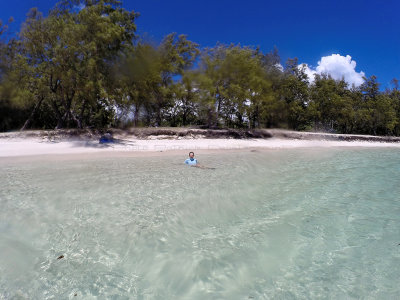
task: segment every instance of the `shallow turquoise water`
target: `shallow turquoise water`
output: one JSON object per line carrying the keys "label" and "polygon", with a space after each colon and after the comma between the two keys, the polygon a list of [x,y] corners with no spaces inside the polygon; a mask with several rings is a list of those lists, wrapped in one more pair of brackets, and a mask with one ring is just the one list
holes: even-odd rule
{"label": "shallow turquoise water", "polygon": [[18,162],[0,160],[0,299],[162,299],[400,299],[400,150],[387,149],[301,149],[197,155],[202,163],[217,168],[213,171],[183,166],[184,157],[167,154],[163,157],[143,158],[102,158],[78,160]]}

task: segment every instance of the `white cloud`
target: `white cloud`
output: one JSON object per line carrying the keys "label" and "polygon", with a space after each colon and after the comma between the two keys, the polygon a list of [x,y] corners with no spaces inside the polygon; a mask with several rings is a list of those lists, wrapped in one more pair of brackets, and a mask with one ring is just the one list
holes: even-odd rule
{"label": "white cloud", "polygon": [[284,70],[283,66],[279,63],[278,63],[274,65],[276,69],[282,72],[284,71]]}
{"label": "white cloud", "polygon": [[77,5],[73,5],[73,10],[80,11],[84,9],[86,7],[84,3],[81,3]]}
{"label": "white cloud", "polygon": [[341,80],[342,78],[351,85],[359,86],[364,82],[363,78],[366,74],[362,71],[358,72],[355,70],[356,66],[356,62],[349,55],[345,56],[341,56],[340,54],[334,54],[322,57],[320,61],[318,62],[318,66],[314,69],[306,64],[300,64],[298,68],[304,68],[305,72],[309,78],[310,82],[314,82],[314,74],[329,74],[333,79],[337,80]]}
{"label": "white cloud", "polygon": [[308,77],[309,81],[312,82],[314,81],[314,76],[317,72],[316,71],[311,69],[307,64],[303,63],[298,66],[298,68],[303,70]]}

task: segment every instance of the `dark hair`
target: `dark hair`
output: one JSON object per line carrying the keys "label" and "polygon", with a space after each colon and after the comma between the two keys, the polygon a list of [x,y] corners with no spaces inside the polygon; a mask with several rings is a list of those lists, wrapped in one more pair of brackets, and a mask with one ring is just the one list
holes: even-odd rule
{"label": "dark hair", "polygon": [[192,152],[193,154],[194,156],[194,152],[191,151],[190,153],[189,151],[189,157]]}

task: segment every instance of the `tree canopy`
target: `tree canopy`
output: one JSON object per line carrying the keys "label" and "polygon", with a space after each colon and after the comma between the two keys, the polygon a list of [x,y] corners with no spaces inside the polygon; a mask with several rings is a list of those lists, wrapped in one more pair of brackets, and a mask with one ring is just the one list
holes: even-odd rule
{"label": "tree canopy", "polygon": [[365,79],[360,87],[350,86],[343,80],[335,80],[327,74],[317,74],[313,80],[307,77],[304,67],[299,66],[296,58],[289,59],[283,67],[277,49],[265,54],[258,48],[248,46],[219,44],[209,48],[202,48],[185,35],[169,34],[158,44],[147,40],[137,34],[136,21],[138,13],[124,9],[121,1],[111,0],[62,0],[45,16],[35,8],[31,9],[17,36],[6,39],[7,24],[0,23],[0,131],[33,128],[94,128],[137,126],[187,126],[191,125],[218,128],[239,128],[278,127],[299,130],[319,130],[343,133],[356,133],[380,135],[400,135],[400,96],[398,80],[393,79],[393,88],[382,91],[375,75]]}

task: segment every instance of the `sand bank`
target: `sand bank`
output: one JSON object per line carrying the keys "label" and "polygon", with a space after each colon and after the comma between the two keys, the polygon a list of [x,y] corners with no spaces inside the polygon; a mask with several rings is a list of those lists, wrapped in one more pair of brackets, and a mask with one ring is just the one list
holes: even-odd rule
{"label": "sand bank", "polygon": [[130,132],[113,131],[114,143],[99,144],[99,134],[67,134],[57,131],[38,131],[7,133],[0,133],[0,158],[7,158],[38,155],[66,154],[123,153],[129,153],[129,155],[171,151],[176,151],[180,152],[201,150],[201,152],[219,150],[264,149],[309,148],[334,147],[395,147],[400,148],[400,139],[388,137],[379,137],[355,135],[342,135],[322,133],[309,133],[280,130],[268,130],[248,132],[196,130],[167,129],[145,130]]}

